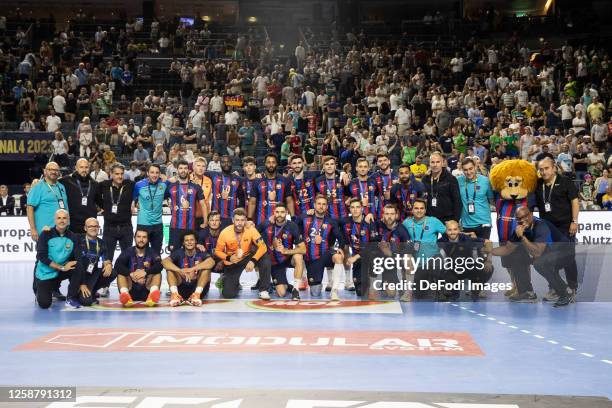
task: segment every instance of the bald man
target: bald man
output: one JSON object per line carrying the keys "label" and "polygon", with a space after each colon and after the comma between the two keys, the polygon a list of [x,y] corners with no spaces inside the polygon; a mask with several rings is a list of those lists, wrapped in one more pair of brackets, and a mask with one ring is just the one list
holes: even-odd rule
{"label": "bald man", "polygon": [[85,219],[92,217],[96,217],[97,213],[96,202],[98,183],[89,177],[90,169],[90,164],[87,159],[81,158],[76,163],[74,173],[59,180],[60,183],[65,187],[68,200],[68,205],[71,212],[71,218],[70,229],[73,233],[82,234],[84,230]]}
{"label": "bald man", "polygon": [[80,308],[77,298],[78,294],[79,274],[75,270],[77,266],[75,247],[75,235],[67,229],[70,219],[67,211],[60,209],[55,212],[53,227],[45,227],[41,233],[37,243],[37,249],[35,273],[36,300],[39,307],[45,310],[52,305],[53,293],[63,280],[69,280],[68,296],[66,300],[66,306],[72,308]]}
{"label": "bald man", "polygon": [[425,175],[422,181],[426,188],[427,195],[427,215],[432,216],[444,222],[451,220],[459,221],[461,216],[462,206],[458,182],[456,178],[447,170],[445,160],[441,153],[436,152],[431,154],[429,164],[429,174]]}

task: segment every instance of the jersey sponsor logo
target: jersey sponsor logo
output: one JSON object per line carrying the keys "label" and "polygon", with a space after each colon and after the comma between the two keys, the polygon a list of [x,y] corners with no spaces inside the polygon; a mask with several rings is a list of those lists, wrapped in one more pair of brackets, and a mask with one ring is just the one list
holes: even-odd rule
{"label": "jersey sponsor logo", "polygon": [[229,328],[181,329],[135,329],[113,328],[104,329],[96,328],[71,328],[58,330],[27,344],[16,347],[15,351],[32,350],[52,351],[117,352],[123,351],[140,352],[191,352],[296,353],[358,355],[431,356],[481,356],[485,355],[467,332],[390,331],[368,330],[316,330]]}

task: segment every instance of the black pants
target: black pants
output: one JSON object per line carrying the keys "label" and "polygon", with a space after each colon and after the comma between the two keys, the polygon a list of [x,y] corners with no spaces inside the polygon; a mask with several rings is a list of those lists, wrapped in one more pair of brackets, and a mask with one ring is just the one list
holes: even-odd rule
{"label": "black pants", "polygon": [[532,264],[535,270],[546,279],[549,285],[559,296],[563,296],[567,295],[567,284],[562,280],[556,267],[557,262],[564,258],[566,254],[553,248],[546,249],[544,253],[533,260],[521,244],[508,258],[508,266],[512,271],[518,291],[521,294],[529,291],[532,292],[533,288],[531,280],[530,267]]}
{"label": "black pants", "polygon": [[242,272],[249,261],[252,261],[259,270],[259,275],[258,288],[259,292],[268,290],[271,279],[271,261],[269,255],[265,253],[257,262],[252,258],[254,254],[250,254],[239,262],[233,265],[225,266],[223,274],[223,285],[222,296],[225,298],[236,298],[239,292],[239,283]]}
{"label": "black pants", "polygon": [[58,272],[58,276],[56,278],[45,280],[41,280],[35,277],[36,291],[36,299],[40,308],[45,309],[50,307],[52,303],[52,292],[57,289],[63,280],[69,280],[68,297],[74,298],[78,297],[80,279],[80,275],[73,270],[66,272]]}
{"label": "black pants", "polygon": [[476,227],[472,227],[468,228],[467,227],[463,229],[463,232],[467,233],[472,232],[474,232],[478,238],[486,239],[490,239],[491,230],[491,226],[480,226]]}
{"label": "black pants", "polygon": [[113,260],[117,242],[119,242],[120,249],[123,251],[132,246],[133,238],[133,230],[131,224],[111,225],[105,223],[103,233],[103,239],[106,249],[107,258],[112,261]]}
{"label": "black pants", "polygon": [[80,283],[79,285],[87,285],[90,292],[90,296],[84,297],[80,291],[78,291],[78,299],[80,304],[84,306],[92,306],[94,299],[93,295],[100,289],[109,287],[111,283],[116,279],[117,275],[114,269],[109,277],[104,277],[102,268],[96,267],[90,275],[86,270],[81,272]]}
{"label": "black pants", "polygon": [[578,286],[578,274],[576,260],[575,236],[570,236],[569,231],[570,224],[555,225],[561,233],[571,241],[566,244],[555,244],[559,246],[559,250],[564,252],[565,256],[559,259],[556,265],[556,270],[558,271],[562,269],[565,271],[566,279],[569,287],[576,290]]}
{"label": "black pants", "polygon": [[148,233],[149,243],[151,247],[156,254],[160,254],[162,249],[163,239],[163,224],[157,224],[155,225],[137,225],[137,229],[140,230],[147,231]]}

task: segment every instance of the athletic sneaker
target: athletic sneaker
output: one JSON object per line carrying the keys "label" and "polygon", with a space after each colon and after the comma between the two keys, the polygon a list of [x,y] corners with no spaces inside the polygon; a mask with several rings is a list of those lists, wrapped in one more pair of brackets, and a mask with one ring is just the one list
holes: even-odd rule
{"label": "athletic sneaker", "polygon": [[509,300],[516,303],[536,303],[537,301],[537,295],[533,292],[528,291],[521,294],[517,294],[512,296],[510,296]]}
{"label": "athletic sneaker", "polygon": [[260,292],[259,293],[259,298],[262,300],[270,300],[270,296],[268,291],[262,291]]}
{"label": "athletic sneaker", "polygon": [[340,299],[338,295],[338,293],[337,289],[333,289],[332,291],[331,289],[331,293],[330,297],[332,301],[339,301]]}
{"label": "athletic sneaker", "polygon": [[352,292],[356,290],[354,285],[345,285],[345,290],[348,291]]}
{"label": "athletic sneaker", "polygon": [[554,289],[549,289],[549,290],[546,295],[541,299],[546,302],[555,302],[559,300],[559,296]]}
{"label": "athletic sneaker", "polygon": [[132,299],[130,294],[127,292],[122,292],[124,293],[120,293],[120,302],[123,306],[124,307],[132,307],[134,303]]}
{"label": "athletic sneaker", "polygon": [[568,288],[568,294],[571,303],[575,303],[576,301],[576,297],[577,289]]}
{"label": "athletic sneaker", "polygon": [[554,303],[553,307],[557,308],[559,307],[563,307],[569,305],[571,302],[570,296],[569,295],[565,295],[558,298],[558,300]]}
{"label": "athletic sneaker", "polygon": [[150,292],[145,303],[148,307],[152,307],[156,306],[159,301],[161,294],[160,290],[156,290]]}
{"label": "athletic sneaker", "polygon": [[189,298],[187,301],[187,302],[189,305],[198,307],[202,306],[203,303],[200,297],[200,294],[194,292]]}
{"label": "athletic sneaker", "polygon": [[302,278],[299,288],[299,290],[305,290],[307,289],[309,285],[308,284],[307,276],[304,275]]}
{"label": "athletic sneaker", "polygon": [[52,291],[52,296],[53,300],[61,301],[65,301],[67,300],[66,296],[65,296],[61,293],[59,289]]}
{"label": "athletic sneaker", "polygon": [[179,293],[171,293],[170,306],[172,307],[176,307],[181,305],[184,303],[184,299],[181,297]]}
{"label": "athletic sneaker", "polygon": [[320,297],[321,295],[322,289],[322,285],[320,284],[316,285],[310,285],[310,292],[311,296],[316,297]]}
{"label": "athletic sneaker", "polygon": [[516,288],[514,287],[511,289],[510,289],[503,293],[505,297],[510,297],[517,294],[518,293]]}
{"label": "athletic sneaker", "polygon": [[292,290],[291,295],[293,301],[298,301],[300,300],[300,296],[299,291],[298,289],[294,287]]}
{"label": "athletic sneaker", "polygon": [[109,292],[110,292],[108,287],[104,287],[106,288],[101,288],[98,292],[99,296],[103,298],[108,298],[109,296]]}
{"label": "athletic sneaker", "polygon": [[82,305],[76,299],[72,298],[67,298],[66,303],[65,303],[67,308],[73,309],[77,309],[82,307]]}

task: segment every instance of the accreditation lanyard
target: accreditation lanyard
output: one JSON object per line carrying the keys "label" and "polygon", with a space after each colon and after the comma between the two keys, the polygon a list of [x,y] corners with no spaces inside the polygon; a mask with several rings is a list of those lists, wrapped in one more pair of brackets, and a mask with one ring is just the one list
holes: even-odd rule
{"label": "accreditation lanyard", "polygon": [[477,183],[477,178],[474,182],[474,189],[472,197],[472,201],[469,200],[468,187],[469,181],[466,177],[465,183],[465,187],[464,185],[465,190],[466,200],[469,203],[474,203],[476,198],[476,193],[478,184]]}
{"label": "accreditation lanyard", "polygon": [[89,262],[86,269],[87,273],[92,274],[98,257],[100,252],[100,246],[98,240],[96,240],[96,250],[95,255],[93,258],[91,255],[90,241],[86,236],[85,238],[85,242],[87,250],[87,255]]}
{"label": "accreditation lanyard", "polygon": [[423,223],[420,235],[418,240],[414,239],[416,238],[416,230],[415,226],[417,225],[413,218],[412,227],[412,231],[413,239],[418,242],[421,242],[423,239],[425,229],[426,227],[427,219],[425,216],[425,219]]}
{"label": "accreditation lanyard", "polygon": [[236,243],[237,243],[237,247],[236,256],[237,254],[238,258],[242,258],[243,254],[243,251],[241,245],[241,237],[243,233],[241,234],[240,234],[235,231],[234,231]]}
{"label": "accreditation lanyard", "polygon": [[556,175],[553,179],[547,199],[545,191],[546,187],[546,183],[542,184],[543,188],[542,189],[542,195],[545,206],[545,212],[549,212],[552,210],[551,205],[551,200],[552,194],[556,180]]}
{"label": "accreditation lanyard", "polygon": [[125,186],[123,186],[119,189],[119,193],[117,201],[115,203],[113,191],[113,186],[111,185],[109,189],[110,190],[111,206],[111,213],[117,214],[118,210],[118,206],[121,199],[122,193]]}
{"label": "accreditation lanyard", "polygon": [[153,210],[154,205],[154,201],[157,194],[157,184],[154,184],[155,188],[154,189],[155,194],[152,193],[151,188],[151,184],[149,181],[148,187],[147,185],[148,189],[150,198],[150,209]]}
{"label": "accreditation lanyard", "polygon": [[91,182],[88,182],[87,188],[87,192],[83,192],[83,189],[81,181],[77,179],[77,181],[81,195],[82,199],[81,202],[83,206],[86,206],[87,205],[87,201],[89,194],[91,186]]}
{"label": "accreditation lanyard", "polygon": [[45,183],[51,193],[55,196],[58,203],[59,208],[61,209],[65,209],[65,206],[64,201],[61,195],[61,191],[59,187],[55,183],[54,186],[56,187],[57,191],[54,189],[45,181]]}

